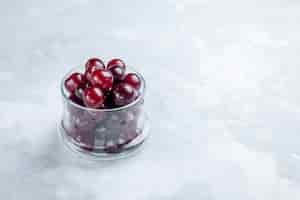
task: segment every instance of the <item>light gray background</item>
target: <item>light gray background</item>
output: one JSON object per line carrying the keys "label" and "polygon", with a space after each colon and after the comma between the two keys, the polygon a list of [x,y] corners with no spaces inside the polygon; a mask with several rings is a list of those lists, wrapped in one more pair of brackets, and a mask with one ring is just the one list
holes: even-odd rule
{"label": "light gray background", "polygon": [[[180,0],[121,1],[111,0],[58,0],[46,1],[30,0],[24,1],[2,0],[0,4],[0,133],[0,199],[87,200],[101,199],[160,200],[295,200],[300,199],[300,105],[299,81],[300,69],[300,2],[296,0]],[[106,60],[112,57],[121,57],[129,64],[134,66],[145,75],[148,85],[146,104],[151,118],[151,138],[143,152],[129,159],[116,162],[85,162],[68,153],[61,145],[55,128],[61,114],[61,101],[59,91],[59,80],[70,68],[83,62],[90,56],[99,56]]]}

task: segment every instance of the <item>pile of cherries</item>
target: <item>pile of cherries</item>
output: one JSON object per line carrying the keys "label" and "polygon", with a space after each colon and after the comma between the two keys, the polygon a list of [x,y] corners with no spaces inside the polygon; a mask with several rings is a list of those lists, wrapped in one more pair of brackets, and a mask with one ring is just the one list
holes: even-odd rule
{"label": "pile of cherries", "polygon": [[112,59],[106,66],[102,60],[98,58],[91,58],[86,62],[85,67],[85,72],[84,74],[77,72],[72,74],[66,79],[64,84],[66,88],[70,94],[70,99],[76,103],[90,108],[95,108],[99,109],[104,108],[113,108],[123,106],[128,104],[132,102],[137,98],[139,94],[139,90],[141,86],[141,81],[138,75],[134,73],[130,73],[126,74],[126,66],[124,62],[120,59]]}
{"label": "pile of cherries", "polygon": [[85,65],[85,73],[76,72],[70,75],[64,82],[65,89],[69,92],[69,99],[73,102],[82,106],[94,109],[86,109],[69,104],[67,104],[66,112],[64,116],[62,125],[68,135],[72,140],[74,144],[87,151],[102,153],[118,153],[126,149],[132,148],[129,144],[142,133],[143,127],[143,122],[141,124],[143,99],[131,106],[118,110],[109,112],[101,111],[101,109],[106,109],[122,107],[131,103],[139,97],[141,88],[142,81],[138,75],[134,73],[126,73],[126,64],[120,59],[111,59],[106,66],[102,60],[98,58],[90,58]]}

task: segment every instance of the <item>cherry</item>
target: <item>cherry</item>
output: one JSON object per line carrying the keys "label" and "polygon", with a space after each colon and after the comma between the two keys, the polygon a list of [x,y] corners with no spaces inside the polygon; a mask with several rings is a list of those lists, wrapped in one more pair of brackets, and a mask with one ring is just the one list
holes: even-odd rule
{"label": "cherry", "polygon": [[108,69],[113,75],[115,80],[118,81],[118,80],[122,80],[124,76],[125,72],[125,69],[122,68],[117,65],[115,66],[113,66]]}
{"label": "cherry", "polygon": [[103,107],[104,99],[104,94],[101,89],[102,88],[95,86],[91,86],[93,87],[89,87],[84,90],[83,99],[84,104],[88,107],[92,108],[96,108]]}
{"label": "cherry", "polygon": [[72,94],[74,94],[77,89],[84,86],[85,82],[85,78],[84,78],[83,74],[79,73],[75,73],[71,74],[65,81],[64,84],[66,89]]}
{"label": "cherry", "polygon": [[105,70],[100,69],[93,72],[90,80],[93,86],[98,86],[102,88],[104,92],[105,91],[108,91],[112,89],[113,83],[113,76],[111,72],[106,70]]}
{"label": "cherry", "polygon": [[112,95],[113,100],[115,105],[119,106],[123,106],[132,102],[137,98],[137,91],[130,85],[126,83],[119,83],[113,88]]}
{"label": "cherry", "polygon": [[80,99],[81,99],[82,102],[84,90],[92,85],[87,81],[86,80],[85,84],[80,87],[76,90],[74,94]]}
{"label": "cherry", "polygon": [[103,61],[101,59],[97,58],[92,58],[88,59],[88,60],[85,65],[86,69],[87,69],[92,66],[93,66],[99,69],[105,69],[105,65]]}
{"label": "cherry", "polygon": [[135,89],[139,90],[141,86],[141,81],[138,75],[134,73],[129,73],[125,76],[124,81],[124,82],[129,84],[135,88]]}
{"label": "cherry", "polygon": [[112,72],[113,75],[116,81],[118,80],[122,80],[124,76],[126,68],[126,66],[124,62],[120,59],[112,59],[107,65],[107,69]]}
{"label": "cherry", "polygon": [[124,61],[120,60],[122,59],[115,58],[111,60],[110,60],[107,65],[107,68],[110,68],[111,66],[118,65],[123,68],[126,68]]}
{"label": "cherry", "polygon": [[99,70],[103,68],[99,67],[91,65],[92,66],[89,66],[87,67],[84,75],[86,79],[87,80],[91,82],[91,77],[94,71],[95,72],[97,70]]}

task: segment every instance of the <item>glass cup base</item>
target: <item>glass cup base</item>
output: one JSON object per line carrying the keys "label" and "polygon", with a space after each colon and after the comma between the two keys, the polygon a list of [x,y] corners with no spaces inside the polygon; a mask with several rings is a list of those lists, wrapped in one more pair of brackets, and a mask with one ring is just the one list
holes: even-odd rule
{"label": "glass cup base", "polygon": [[134,140],[130,142],[130,147],[122,149],[122,151],[121,152],[113,153],[106,153],[102,151],[97,152],[97,150],[92,151],[88,151],[83,149],[74,143],[70,137],[67,134],[62,125],[62,121],[59,122],[58,127],[58,132],[63,143],[67,148],[67,149],[81,157],[90,160],[100,160],[98,161],[105,160],[114,160],[126,158],[132,156],[141,151],[149,135],[149,122],[150,121],[146,120],[143,132],[136,138]]}

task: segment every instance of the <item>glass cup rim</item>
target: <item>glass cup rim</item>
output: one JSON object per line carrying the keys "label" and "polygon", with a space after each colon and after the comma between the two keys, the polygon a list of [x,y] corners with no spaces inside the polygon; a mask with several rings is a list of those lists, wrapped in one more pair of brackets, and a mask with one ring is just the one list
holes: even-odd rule
{"label": "glass cup rim", "polygon": [[111,112],[124,110],[129,108],[135,105],[139,102],[143,100],[146,88],[146,85],[144,77],[136,70],[130,66],[126,66],[127,69],[129,69],[130,73],[134,73],[137,74],[141,81],[140,95],[138,96],[139,97],[129,104],[120,107],[114,108],[109,108],[101,109],[91,108],[85,107],[75,103],[69,99],[67,94],[64,92],[66,91],[65,88],[64,83],[68,76],[77,71],[76,70],[81,69],[78,72],[82,73],[82,71],[84,68],[85,67],[78,66],[73,68],[66,73],[61,80],[60,87],[61,94],[64,100],[66,101],[73,106],[83,110],[94,112]]}

